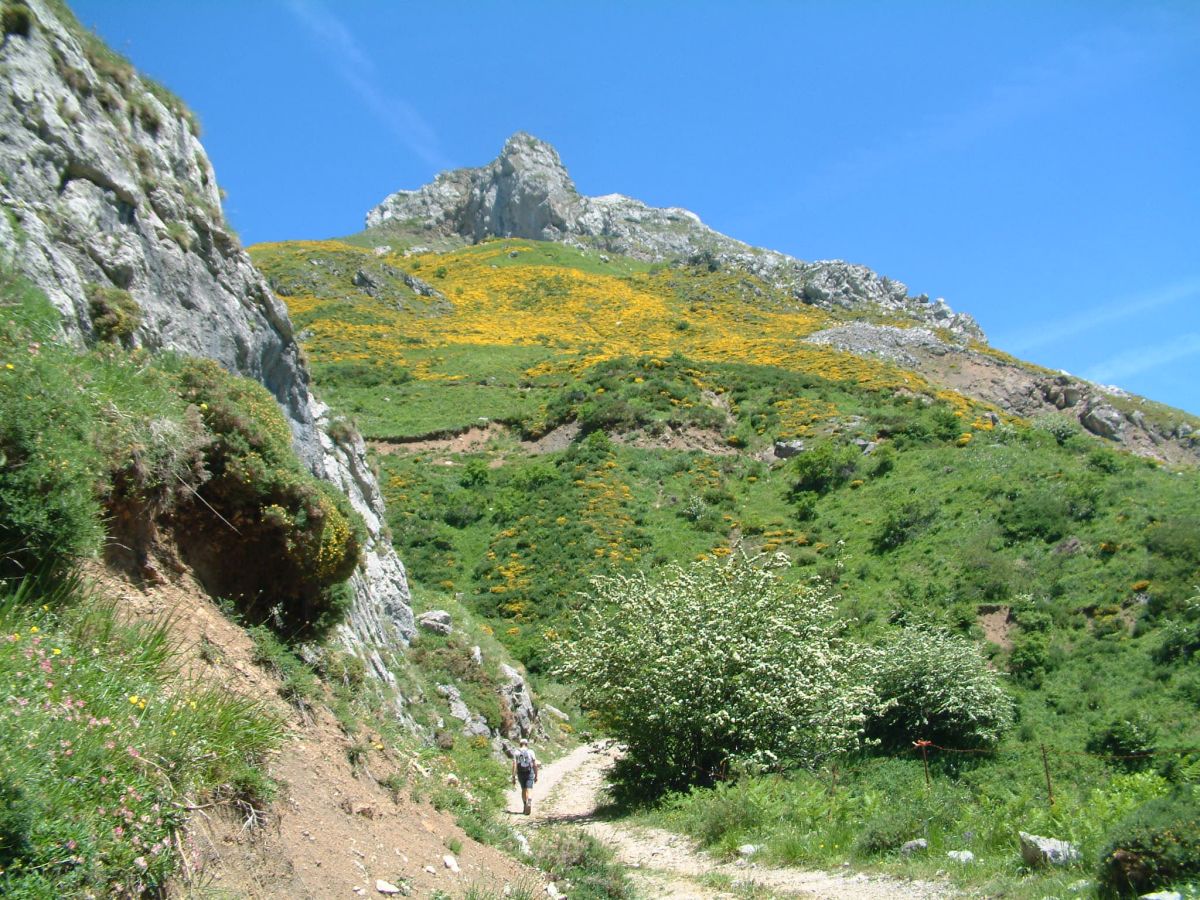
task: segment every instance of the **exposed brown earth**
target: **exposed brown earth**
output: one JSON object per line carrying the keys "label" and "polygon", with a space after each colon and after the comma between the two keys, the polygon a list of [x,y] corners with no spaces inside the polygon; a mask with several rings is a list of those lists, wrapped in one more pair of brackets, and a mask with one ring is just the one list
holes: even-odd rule
{"label": "exposed brown earth", "polygon": [[[170,617],[185,676],[218,683],[232,691],[262,701],[287,722],[287,738],[267,768],[279,786],[278,798],[258,825],[248,823],[244,813],[229,805],[197,808],[189,828],[185,871],[172,887],[172,897],[313,898],[376,896],[376,879],[407,885],[413,896],[426,897],[439,890],[457,898],[473,886],[498,897],[508,885],[541,885],[540,874],[496,849],[469,839],[448,814],[410,800],[405,789],[397,799],[378,781],[399,772],[411,786],[427,778],[416,762],[394,747],[370,750],[364,763],[352,768],[347,752],[351,744],[328,710],[319,705],[303,712],[278,697],[279,680],[252,661],[253,646],[247,633],[227,619],[186,571],[165,583],[139,587],[113,571],[96,569],[89,573],[105,595],[115,599],[124,614],[139,618]],[[451,842],[462,847],[454,856],[460,872],[454,873],[443,862]]]}
{"label": "exposed brown earth", "polygon": [[1011,636],[1016,624],[1012,618],[1010,606],[984,606],[979,609],[978,622],[984,633],[986,640],[1007,651],[1013,649],[1013,641]]}

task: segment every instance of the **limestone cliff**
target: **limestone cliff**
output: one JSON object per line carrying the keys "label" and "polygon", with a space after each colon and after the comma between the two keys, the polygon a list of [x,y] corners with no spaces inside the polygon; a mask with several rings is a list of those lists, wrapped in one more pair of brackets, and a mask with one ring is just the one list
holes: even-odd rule
{"label": "limestone cliff", "polygon": [[518,133],[509,138],[498,158],[486,166],[440,173],[432,183],[417,190],[394,192],[366,215],[367,228],[455,236],[475,243],[494,236],[556,241],[593,248],[654,262],[684,260],[745,270],[790,293],[798,301],[828,308],[871,306],[978,340],[984,335],[970,315],[954,313],[944,301],[910,296],[905,285],[877,274],[864,266],[837,261],[805,262],[775,251],[752,247],[707,227],[696,214],[682,208],[656,208],[619,194],[591,197],[581,196],[554,148],[530,135]]}
{"label": "limestone cliff", "polygon": [[309,394],[308,377],[285,307],[275,298],[222,217],[220,191],[192,118],[177,99],[147,79],[81,27],[59,2],[27,0],[0,50],[0,254],[37,284],[61,312],[64,338],[83,346],[95,339],[94,305],[98,290],[123,289],[141,309],[141,322],[127,338],[128,345],[213,358],[230,370],[262,382],[274,395],[290,420],[297,452],[315,472],[343,488],[367,522],[372,536],[362,565],[354,578],[355,602],[343,635],[381,677],[389,678],[379,652],[413,634],[408,587],[403,566],[382,531],[382,502],[359,440],[338,446],[322,430],[322,409]]}

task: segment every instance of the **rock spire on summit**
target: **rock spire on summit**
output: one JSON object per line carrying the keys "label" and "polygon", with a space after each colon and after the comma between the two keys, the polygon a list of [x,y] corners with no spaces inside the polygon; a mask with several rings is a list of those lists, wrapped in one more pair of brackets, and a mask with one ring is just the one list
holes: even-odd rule
{"label": "rock spire on summit", "polygon": [[805,262],[775,251],[755,248],[708,228],[692,211],[675,207],[657,208],[617,193],[590,198],[579,193],[554,146],[527,133],[519,131],[508,138],[499,156],[488,165],[439,173],[433,182],[418,189],[394,192],[366,215],[367,228],[476,243],[490,238],[505,237],[552,241],[613,253],[651,262],[671,262],[702,258],[711,265],[742,270],[759,277],[803,303],[827,307],[852,307],[867,304],[908,315],[920,321],[979,339],[983,334],[970,315],[952,313],[944,304],[930,304],[927,297],[910,297],[904,284],[878,275],[864,266],[835,261]]}

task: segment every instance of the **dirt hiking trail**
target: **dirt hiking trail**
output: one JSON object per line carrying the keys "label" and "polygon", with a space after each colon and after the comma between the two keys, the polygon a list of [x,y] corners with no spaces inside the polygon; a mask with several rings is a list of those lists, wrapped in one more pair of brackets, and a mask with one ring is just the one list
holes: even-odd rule
{"label": "dirt hiking trail", "polygon": [[616,748],[604,742],[578,746],[573,752],[543,767],[533,793],[533,813],[527,818],[521,815],[520,789],[513,788],[508,794],[508,809],[518,830],[557,825],[581,828],[613,849],[618,861],[628,867],[638,894],[649,898],[732,898],[746,894],[818,898],[825,900],[927,900],[957,895],[949,885],[877,876],[770,867],[751,862],[723,862],[697,847],[689,838],[665,830],[597,819],[596,812],[608,772],[619,754]]}

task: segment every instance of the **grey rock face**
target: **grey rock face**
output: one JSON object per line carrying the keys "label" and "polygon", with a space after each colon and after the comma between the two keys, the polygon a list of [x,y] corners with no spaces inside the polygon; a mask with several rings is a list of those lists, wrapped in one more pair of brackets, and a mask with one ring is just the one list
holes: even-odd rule
{"label": "grey rock face", "polygon": [[1031,867],[1039,867],[1049,865],[1063,866],[1078,860],[1080,856],[1079,850],[1070,842],[1034,835],[1021,831],[1019,835],[1022,859]]}
{"label": "grey rock face", "polygon": [[718,268],[735,268],[746,271],[789,293],[796,301],[825,307],[873,305],[954,332],[982,338],[982,332],[970,316],[953,313],[942,299],[931,304],[927,297],[910,297],[904,284],[882,277],[863,266],[837,261],[804,262],[778,252],[754,248],[717,232],[702,223],[697,214],[681,208],[656,208],[619,194],[590,197],[581,196],[554,148],[530,135],[520,132],[508,139],[499,157],[486,166],[440,173],[432,183],[416,190],[395,192],[366,214],[367,228],[392,227],[458,237],[477,242],[493,236],[554,241],[621,254],[652,262],[692,261]]}
{"label": "grey rock face", "polygon": [[443,684],[437,686],[437,693],[448,701],[451,716],[464,722],[470,721],[471,714],[458,689],[452,685]]}
{"label": "grey rock face", "polygon": [[1044,399],[1060,410],[1076,406],[1080,400],[1087,392],[1086,386],[1074,381],[1067,376],[1061,374],[1041,386]]}
{"label": "grey rock face", "polygon": [[297,452],[315,473],[342,487],[370,530],[363,564],[352,579],[355,599],[342,633],[347,646],[367,659],[374,674],[391,681],[381,653],[408,640],[413,628],[405,570],[382,532],[383,504],[359,439],[338,446],[324,432],[326,409],[313,400],[288,315],[223,220],[215,172],[187,120],[171,109],[134,73],[120,83],[96,73],[78,35],[41,0],[28,0],[36,22],[28,37],[9,36],[0,47],[0,207],[0,254],[43,290],[62,314],[63,338],[82,346],[95,338],[87,293],[88,284],[126,289],[142,309],[142,323],[129,340],[132,346],[213,358],[231,371],[257,380],[271,391],[289,419]]}
{"label": "grey rock face", "polygon": [[538,713],[533,704],[530,692],[523,677],[517,670],[506,664],[501,664],[500,671],[505,680],[500,687],[500,696],[511,712],[513,719],[513,725],[504,736],[511,739],[530,738],[539,730]]}
{"label": "grey rock face", "polygon": [[452,619],[449,613],[443,610],[432,610],[421,614],[418,619],[418,625],[425,630],[444,635],[450,635],[452,628]]}
{"label": "grey rock face", "polygon": [[462,733],[469,737],[477,736],[490,737],[491,731],[482,715],[472,713],[463,699],[459,690],[454,685],[445,684],[437,686],[437,693],[446,699],[449,705],[450,715],[463,723]]}
{"label": "grey rock face", "polygon": [[903,328],[862,323],[853,323],[819,331],[804,339],[810,343],[829,346],[861,355],[873,356],[911,368],[919,368],[920,362],[913,351],[924,351],[936,356],[943,356],[949,353],[963,351],[959,345],[944,341],[927,328]]}
{"label": "grey rock face", "polygon": [[1093,433],[1114,440],[1119,440],[1124,426],[1124,417],[1117,410],[1101,401],[1094,399],[1089,402],[1085,412],[1080,416],[1080,421],[1083,426]]}
{"label": "grey rock face", "polygon": [[368,535],[362,562],[351,580],[354,596],[349,618],[340,628],[344,642],[365,655],[374,673],[390,683],[392,678],[380,654],[381,650],[407,644],[416,633],[405,569],[385,533],[384,503],[377,483],[367,461],[365,444],[357,434],[338,443],[328,433],[328,407],[310,397],[310,407],[320,447],[320,466],[316,473],[340,488],[366,523]]}
{"label": "grey rock face", "polygon": [[902,854],[909,855],[928,849],[928,840],[921,838],[917,839],[911,840],[903,844],[900,849]]}
{"label": "grey rock face", "polygon": [[209,357],[266,385],[285,408],[306,459],[315,461],[315,434],[308,412],[307,374],[299,360],[286,310],[272,294],[223,221],[215,175],[202,147],[186,120],[172,113],[136,76],[121,90],[96,74],[75,35],[41,2],[30,3],[37,21],[29,37],[6,39],[0,53],[5,72],[0,95],[0,172],[0,202],[12,215],[0,224],[0,241],[19,268],[41,288],[62,313],[65,336],[80,343],[92,337],[91,314],[84,287],[90,283],[127,289],[142,308],[144,321],[133,337],[133,345]]}
{"label": "grey rock face", "polygon": [[803,440],[797,439],[775,441],[773,447],[773,453],[776,458],[781,459],[787,459],[797,455],[805,451],[805,444]]}

